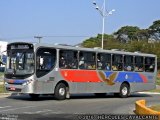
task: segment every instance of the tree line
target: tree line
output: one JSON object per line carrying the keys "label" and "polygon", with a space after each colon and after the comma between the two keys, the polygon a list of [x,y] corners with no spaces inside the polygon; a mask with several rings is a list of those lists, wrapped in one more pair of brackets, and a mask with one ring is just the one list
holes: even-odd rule
{"label": "tree line", "polygon": [[[126,26],[122,27],[118,30],[112,34],[104,34],[104,49],[117,49],[125,51],[132,52],[138,51],[139,52],[153,54],[157,55],[158,61],[158,66],[160,69],[160,20],[156,20],[158,21],[154,21],[153,24],[146,29],[140,29],[139,27],[135,26]],[[99,34],[95,37],[92,37],[83,41],[81,45],[84,47],[90,48],[97,47],[101,47],[102,35],[103,34]]]}

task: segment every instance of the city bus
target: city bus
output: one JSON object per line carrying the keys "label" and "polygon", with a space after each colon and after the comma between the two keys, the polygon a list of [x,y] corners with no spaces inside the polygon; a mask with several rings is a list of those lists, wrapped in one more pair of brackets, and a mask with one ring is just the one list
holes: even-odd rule
{"label": "city bus", "polygon": [[29,94],[31,98],[36,99],[41,95],[54,95],[55,98],[59,100],[63,100],[70,97],[71,94],[86,93],[93,93],[96,95],[104,95],[107,93],[113,93],[123,98],[129,97],[130,93],[141,91],[151,90],[156,88],[157,62],[157,56],[152,54],[148,54],[136,52],[129,52],[113,50],[106,50],[94,48],[89,48],[75,47],[66,45],[34,43],[15,42],[7,44],[7,61],[4,78],[6,90],[10,92],[16,93]]}

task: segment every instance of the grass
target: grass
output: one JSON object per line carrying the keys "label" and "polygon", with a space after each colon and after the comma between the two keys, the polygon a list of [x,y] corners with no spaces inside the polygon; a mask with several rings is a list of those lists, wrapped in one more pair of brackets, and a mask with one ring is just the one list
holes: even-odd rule
{"label": "grass", "polygon": [[5,85],[0,85],[0,93],[6,93],[4,86]]}
{"label": "grass", "polygon": [[0,72],[0,76],[3,76],[4,74],[4,72]]}
{"label": "grass", "polygon": [[152,90],[147,91],[149,92],[156,92],[160,93],[160,89],[156,89]]}
{"label": "grass", "polygon": [[[0,84],[0,93],[6,93],[5,89],[3,84]],[[2,72],[0,72],[0,79],[3,79],[3,77],[4,73]],[[0,80],[2,81],[4,80]]]}
{"label": "grass", "polygon": [[149,107],[150,109],[160,112],[160,105],[157,105]]}
{"label": "grass", "polygon": [[157,77],[156,84],[159,85],[160,85],[160,77]]}

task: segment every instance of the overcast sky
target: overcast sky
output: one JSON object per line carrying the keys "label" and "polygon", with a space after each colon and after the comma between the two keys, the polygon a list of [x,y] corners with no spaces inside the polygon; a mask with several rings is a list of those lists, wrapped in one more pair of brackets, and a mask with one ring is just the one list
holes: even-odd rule
{"label": "overcast sky", "polygon": [[[99,13],[95,9],[92,3],[92,0],[0,0],[0,40],[3,40],[11,42],[14,41],[23,41],[36,42],[36,39],[34,39],[34,36],[51,36],[49,37],[44,37],[43,42],[47,43],[51,43],[76,44],[83,42],[82,41],[90,36],[95,36],[102,31],[102,18]],[[105,33],[112,33],[116,31],[121,27],[127,25],[138,26],[141,28],[146,28],[150,26],[153,21],[160,19],[160,0],[106,0],[107,10],[115,9],[116,11],[110,16],[106,18],[105,25]],[[97,0],[97,5],[101,6],[104,0]]]}

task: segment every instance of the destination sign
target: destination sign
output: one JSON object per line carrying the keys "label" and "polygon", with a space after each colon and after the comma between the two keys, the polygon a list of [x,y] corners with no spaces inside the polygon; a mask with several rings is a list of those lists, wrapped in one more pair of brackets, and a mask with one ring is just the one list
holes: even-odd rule
{"label": "destination sign", "polygon": [[29,44],[10,44],[12,45],[8,45],[8,49],[12,50],[17,49],[33,49],[33,45]]}

